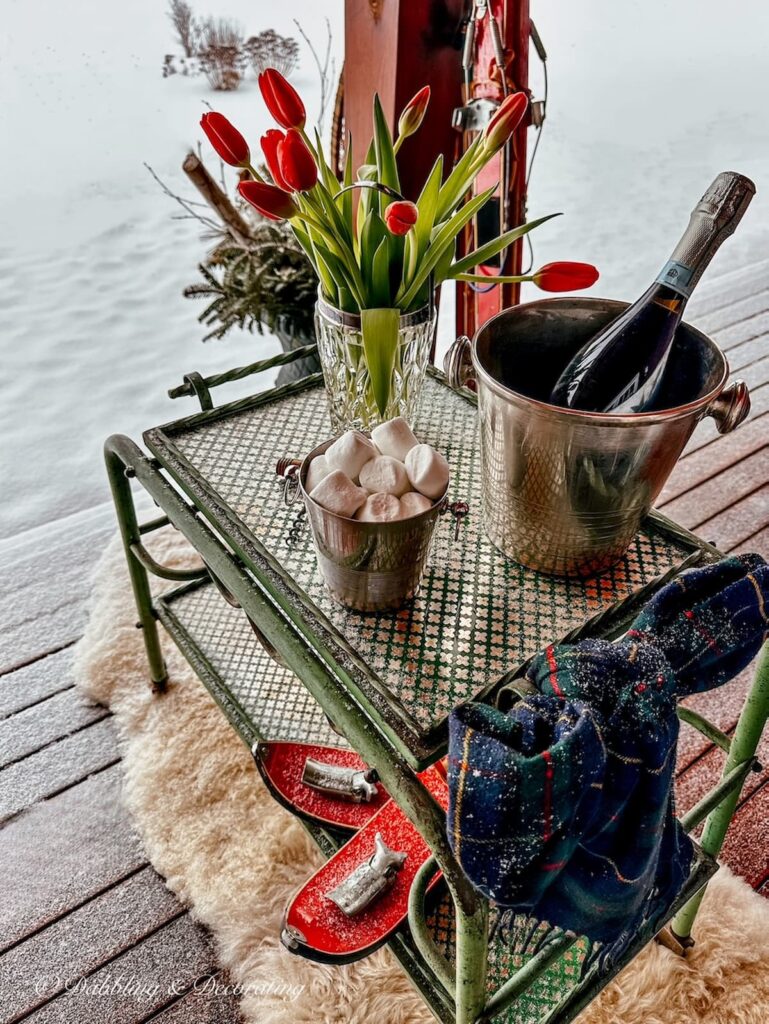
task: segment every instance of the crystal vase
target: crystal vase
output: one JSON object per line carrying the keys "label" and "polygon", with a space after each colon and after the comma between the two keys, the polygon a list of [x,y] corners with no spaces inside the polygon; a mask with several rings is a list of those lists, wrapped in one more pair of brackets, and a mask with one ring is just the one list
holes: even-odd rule
{"label": "crystal vase", "polygon": [[389,397],[384,410],[380,409],[374,395],[365,358],[360,315],[340,311],[319,298],[316,307],[315,323],[318,346],[333,428],[336,433],[349,429],[368,430],[382,422],[400,415],[412,424],[415,417],[429,360],[436,320],[435,306],[427,306],[399,318],[397,342],[390,382]]}

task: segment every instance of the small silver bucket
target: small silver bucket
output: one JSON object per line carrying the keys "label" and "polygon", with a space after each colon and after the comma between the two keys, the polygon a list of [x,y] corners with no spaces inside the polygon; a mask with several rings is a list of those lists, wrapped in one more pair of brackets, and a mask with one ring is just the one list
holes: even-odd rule
{"label": "small silver bucket", "polygon": [[557,575],[592,576],[606,569],[624,554],[684,449],[698,421],[712,415],[721,434],[735,429],[750,412],[748,387],[740,380],[727,386],[728,362],[716,344],[688,324],[680,324],[654,411],[629,415],[588,413],[551,406],[546,400],[561,370],[584,343],[628,305],[611,300],[571,297],[536,301],[505,310],[480,327],[473,341],[459,337],[447,354],[444,366],[452,387],[468,387],[478,394],[485,528],[492,542],[504,553],[527,567]]}
{"label": "small silver bucket", "polygon": [[[364,522],[344,517],[325,509],[312,499],[304,488],[309,465],[313,458],[324,453],[335,439],[331,439],[316,447],[301,463],[293,462],[301,495],[308,515],[320,569],[329,591],[336,601],[351,609],[367,612],[397,610],[417,594],[424,572],[436,523],[440,516],[450,509],[446,492],[426,511],[407,519],[381,523]],[[286,460],[278,464],[278,472],[285,476]]]}

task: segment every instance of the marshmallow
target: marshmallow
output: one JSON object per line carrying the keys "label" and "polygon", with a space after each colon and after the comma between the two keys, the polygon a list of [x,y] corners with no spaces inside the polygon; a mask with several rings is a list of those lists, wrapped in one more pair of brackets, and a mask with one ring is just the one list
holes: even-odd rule
{"label": "marshmallow", "polygon": [[371,433],[373,441],[381,453],[403,462],[409,450],[418,444],[417,440],[407,422],[401,416],[374,427]]}
{"label": "marshmallow", "polygon": [[373,443],[358,431],[349,430],[335,441],[326,451],[326,461],[331,470],[340,470],[356,483],[363,465],[378,454],[377,450]]}
{"label": "marshmallow", "polygon": [[392,494],[399,497],[410,489],[408,477],[403,463],[389,456],[377,456],[365,464],[360,472],[360,486],[371,494],[378,493]]}
{"label": "marshmallow", "polygon": [[367,492],[358,487],[340,470],[333,470],[318,483],[310,493],[310,497],[320,505],[329,511],[341,516],[352,518],[367,498]]}
{"label": "marshmallow", "polygon": [[313,459],[310,464],[306,476],[305,487],[305,491],[309,493],[332,471],[328,465],[325,454],[321,454]]}
{"label": "marshmallow", "polygon": [[406,454],[405,464],[408,477],[414,489],[431,499],[437,499],[445,492],[449,479],[449,467],[446,459],[427,444],[418,444]]}
{"label": "marshmallow", "polygon": [[376,493],[368,496],[362,506],[357,513],[357,519],[364,522],[389,522],[403,518],[399,498],[391,494],[381,493]]}
{"label": "marshmallow", "polygon": [[400,500],[402,513],[404,518],[409,518],[420,514],[428,510],[433,507],[433,503],[430,499],[415,491],[410,491],[401,496]]}

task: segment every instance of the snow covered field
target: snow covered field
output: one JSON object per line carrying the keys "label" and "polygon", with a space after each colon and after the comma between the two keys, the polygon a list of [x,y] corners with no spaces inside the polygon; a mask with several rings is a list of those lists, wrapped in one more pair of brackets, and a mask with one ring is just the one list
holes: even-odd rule
{"label": "snow covered field", "polygon": [[[185,153],[202,136],[196,125],[207,101],[233,119],[255,144],[268,123],[253,78],[234,94],[214,94],[203,78],[160,77],[163,55],[177,49],[163,0],[69,0],[6,0],[0,44],[0,133],[5,145],[0,174],[0,538],[104,501],[107,495],[100,450],[104,437],[117,430],[139,438],[142,429],[193,410],[190,400],[173,403],[164,394],[188,369],[212,372],[275,352],[275,340],[246,335],[203,346],[196,318],[202,307],[180,296],[206,249],[197,223],[172,219],[177,211],[142,166],[146,160],[175,191],[193,195],[179,167]],[[604,0],[532,0],[533,14],[548,50],[552,102],[532,181],[530,215],[561,209],[565,214],[535,235],[537,265],[555,257],[591,260],[603,270],[596,294],[631,298],[659,268],[684,226],[690,207],[718,170],[735,169],[753,176],[760,192],[742,226],[713,264],[712,277],[766,257],[769,237],[769,146],[764,103],[768,92],[769,7],[756,0],[726,8],[712,0],[626,0],[621,5]],[[325,15],[331,20],[339,60],[342,42],[342,2],[220,0],[214,7],[197,0],[196,13],[235,16],[251,34],[269,27],[293,35],[296,16],[312,39],[323,42]],[[317,94],[317,80],[306,48],[293,82],[309,99]],[[253,386],[231,388],[233,398]]]}

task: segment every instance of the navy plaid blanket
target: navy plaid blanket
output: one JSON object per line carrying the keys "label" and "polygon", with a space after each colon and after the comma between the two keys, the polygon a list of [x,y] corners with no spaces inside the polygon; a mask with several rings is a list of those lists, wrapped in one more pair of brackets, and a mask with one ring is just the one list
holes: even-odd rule
{"label": "navy plaid blanket", "polygon": [[675,817],[672,787],[678,731],[676,699],[724,684],[752,661],[769,629],[769,567],[759,555],[744,555],[685,572],[651,598],[620,642],[590,639],[571,645],[551,646],[535,657],[526,677],[535,689],[505,713],[487,705],[470,703],[455,710],[450,718],[448,834],[453,851],[472,884],[495,902],[605,944],[604,961],[619,955],[644,921],[667,908],[685,881],[691,866],[692,846]]}

